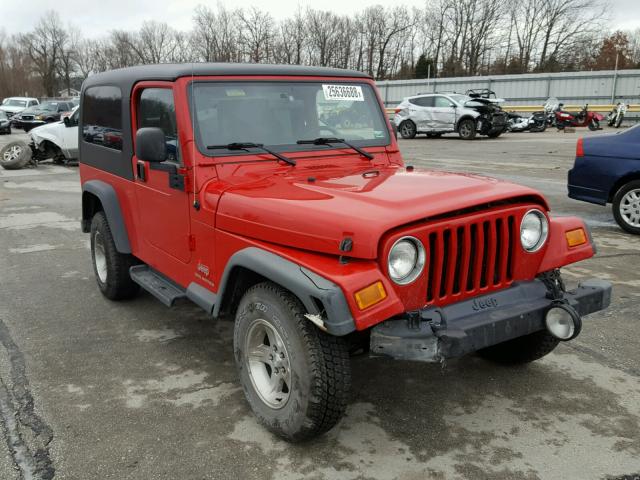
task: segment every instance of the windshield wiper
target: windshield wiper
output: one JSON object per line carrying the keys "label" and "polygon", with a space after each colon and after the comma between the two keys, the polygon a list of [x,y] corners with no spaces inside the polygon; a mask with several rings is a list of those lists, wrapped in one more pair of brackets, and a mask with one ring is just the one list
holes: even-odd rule
{"label": "windshield wiper", "polygon": [[352,144],[348,142],[343,139],[332,137],[320,137],[315,139],[309,140],[299,140],[295,143],[303,145],[305,144],[320,145],[329,145],[337,143],[341,143],[354,150],[361,155],[369,159],[370,160],[375,159],[373,155]]}
{"label": "windshield wiper", "polygon": [[296,160],[292,159],[284,156],[276,152],[269,149],[262,144],[253,143],[249,142],[234,142],[229,144],[217,145],[211,145],[206,147],[207,149],[212,150],[217,149],[240,150],[247,150],[253,148],[261,150],[275,157],[280,160],[293,166],[297,165],[296,164]]}

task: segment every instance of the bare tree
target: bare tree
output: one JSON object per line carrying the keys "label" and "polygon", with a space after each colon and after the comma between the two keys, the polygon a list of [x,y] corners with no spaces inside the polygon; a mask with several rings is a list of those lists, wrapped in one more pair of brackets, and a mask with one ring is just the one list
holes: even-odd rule
{"label": "bare tree", "polygon": [[45,13],[31,33],[21,35],[20,40],[23,46],[31,59],[35,73],[40,77],[44,91],[47,96],[54,96],[57,83],[57,73],[60,60],[62,54],[60,46],[64,41],[65,32],[62,26],[59,15],[54,11],[50,11]]}
{"label": "bare tree", "polygon": [[240,33],[240,41],[249,60],[256,63],[265,62],[270,60],[274,33],[273,30],[274,20],[270,14],[255,7],[251,7],[247,10],[238,10],[238,16],[241,28]]}

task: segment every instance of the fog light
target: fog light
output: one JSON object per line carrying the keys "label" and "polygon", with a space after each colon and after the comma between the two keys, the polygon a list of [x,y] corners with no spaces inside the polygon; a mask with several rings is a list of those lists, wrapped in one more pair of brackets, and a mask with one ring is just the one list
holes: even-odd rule
{"label": "fog light", "polygon": [[545,322],[547,330],[555,337],[563,341],[571,340],[576,337],[580,333],[582,324],[580,316],[573,307],[565,303],[555,302],[546,313]]}

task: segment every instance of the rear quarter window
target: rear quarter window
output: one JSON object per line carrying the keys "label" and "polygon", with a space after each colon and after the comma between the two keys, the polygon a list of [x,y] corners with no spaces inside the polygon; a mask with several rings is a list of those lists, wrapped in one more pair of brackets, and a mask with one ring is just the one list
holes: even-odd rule
{"label": "rear quarter window", "polygon": [[85,142],[102,146],[116,150],[122,150],[122,95],[120,89],[115,86],[97,86],[88,88],[85,92],[82,103],[82,135]]}
{"label": "rear quarter window", "polygon": [[434,105],[434,97],[415,97],[417,98],[413,98],[409,99],[409,102],[415,105],[423,107],[433,107]]}

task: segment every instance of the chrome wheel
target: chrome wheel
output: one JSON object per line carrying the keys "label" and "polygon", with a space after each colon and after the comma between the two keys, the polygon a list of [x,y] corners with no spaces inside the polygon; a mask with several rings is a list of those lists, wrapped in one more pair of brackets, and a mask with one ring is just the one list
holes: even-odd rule
{"label": "chrome wheel", "polygon": [[4,161],[9,162],[15,160],[19,158],[23,151],[23,147],[19,145],[15,145],[6,151],[5,150],[3,157]]}
{"label": "chrome wheel", "polygon": [[640,189],[633,189],[626,193],[620,202],[619,211],[621,218],[632,227],[640,228]]}
{"label": "chrome wheel", "polygon": [[279,409],[285,406],[290,396],[291,382],[291,373],[288,352],[280,335],[272,325],[263,319],[255,319],[249,328],[246,338],[244,352],[244,362],[254,389],[265,404],[274,409]]}
{"label": "chrome wheel", "polygon": [[460,132],[461,136],[466,137],[470,136],[471,134],[471,126],[469,122],[464,122],[460,127]]}
{"label": "chrome wheel", "polygon": [[412,138],[415,136],[416,132],[416,128],[412,121],[404,121],[400,126],[400,133],[402,137],[406,139],[408,138]]}
{"label": "chrome wheel", "polygon": [[104,240],[100,232],[96,230],[94,237],[94,260],[96,272],[100,281],[105,284],[107,280],[107,265],[105,249]]}

